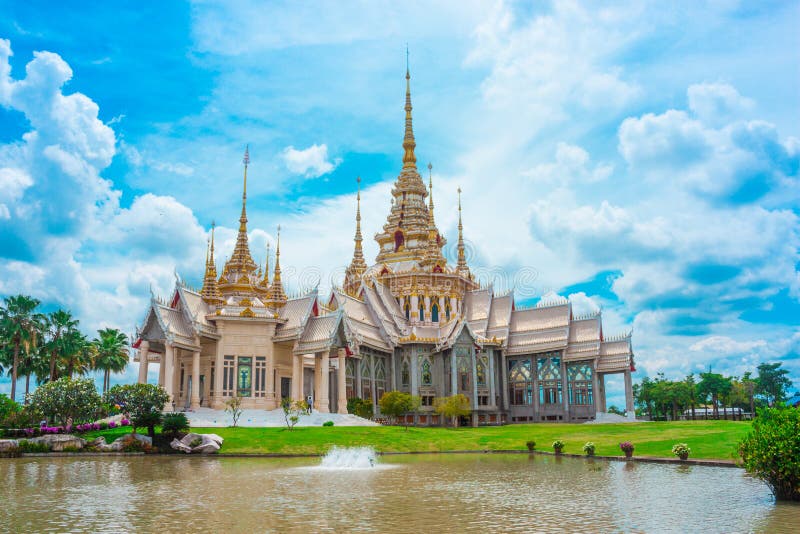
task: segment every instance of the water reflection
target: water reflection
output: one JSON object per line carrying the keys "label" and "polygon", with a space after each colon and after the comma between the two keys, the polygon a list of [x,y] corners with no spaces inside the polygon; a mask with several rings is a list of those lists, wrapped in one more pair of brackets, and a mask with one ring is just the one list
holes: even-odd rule
{"label": "water reflection", "polygon": [[0,524],[14,531],[231,531],[235,532],[292,531],[532,531],[570,530],[591,531],[791,531],[800,521],[800,506],[773,504],[767,487],[736,469],[614,462],[524,455],[465,455],[385,456],[379,461],[398,465],[396,469],[337,471],[295,469],[319,463],[317,459],[281,460],[224,458],[33,458],[0,461]]}

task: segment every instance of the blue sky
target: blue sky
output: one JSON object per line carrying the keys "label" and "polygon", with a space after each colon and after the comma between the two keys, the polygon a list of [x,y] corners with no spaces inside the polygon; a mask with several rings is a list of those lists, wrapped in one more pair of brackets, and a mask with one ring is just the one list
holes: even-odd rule
{"label": "blue sky", "polygon": [[[0,264],[0,295],[26,293],[74,312],[87,332],[109,325],[131,332],[144,313],[150,287],[164,295],[173,285],[175,272],[199,286],[210,221],[216,220],[222,256],[232,249],[241,193],[241,157],[245,143],[250,145],[248,200],[252,248],[258,262],[282,224],[282,267],[291,291],[339,281],[352,250],[355,176],[363,177],[363,224],[366,236],[378,231],[389,209],[389,188],[400,167],[406,42],[410,49],[415,129],[419,162],[432,162],[438,225],[454,244],[457,187],[463,187],[464,227],[475,272],[499,289],[514,287],[518,300],[532,302],[551,291],[570,297],[579,312],[603,307],[606,334],[633,329],[638,375],[662,372],[674,377],[709,369],[738,375],[764,361],[783,361],[800,384],[799,164],[800,159],[800,49],[800,2],[622,3],[541,2],[345,3],[314,5],[296,2],[97,3],[79,8],[55,2],[0,2]],[[365,253],[373,258],[378,248],[368,239]]]}

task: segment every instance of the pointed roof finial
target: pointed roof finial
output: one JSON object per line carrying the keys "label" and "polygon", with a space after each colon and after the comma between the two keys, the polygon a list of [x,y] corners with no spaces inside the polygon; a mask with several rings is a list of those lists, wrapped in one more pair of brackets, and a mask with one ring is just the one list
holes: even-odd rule
{"label": "pointed roof finial", "polygon": [[430,193],[429,202],[429,209],[432,217],[434,204],[433,204],[432,181],[432,163],[429,162],[428,166],[427,167],[429,171],[429,195]]}
{"label": "pointed roof finial", "polygon": [[267,240],[266,247],[266,254],[265,265],[264,276],[262,285],[266,287],[269,285],[269,271],[270,267],[269,263],[270,255],[270,244]]}
{"label": "pointed roof finial", "polygon": [[405,122],[405,132],[403,144],[404,152],[403,163],[403,167],[416,167],[416,158],[414,151],[416,145],[413,132],[412,117],[412,110],[410,90],[410,72],[408,64],[408,47],[407,50],[407,67],[406,78],[407,84],[405,108],[406,113]]}
{"label": "pointed roof finial", "polygon": [[458,210],[459,214],[458,229],[459,234],[457,247],[458,253],[457,270],[462,274],[470,272],[469,271],[466,261],[465,252],[465,247],[463,237],[462,212],[461,203],[461,189],[459,186],[458,191]]}
{"label": "pointed roof finial", "polygon": [[212,220],[211,231],[211,235],[208,241],[207,256],[203,285],[200,293],[204,301],[209,304],[217,305],[224,302],[218,286],[217,275],[214,256],[214,238],[215,222]]}
{"label": "pointed roof finial", "polygon": [[276,259],[274,268],[272,285],[270,286],[268,298],[267,302],[274,307],[284,306],[287,298],[282,286],[280,262],[280,232],[281,228],[279,224],[277,227],[276,244]]}
{"label": "pointed roof finial", "polygon": [[361,283],[361,277],[366,270],[367,266],[363,256],[360,207],[360,188],[361,178],[357,177],[358,190],[357,195],[356,229],[354,240],[354,252],[352,260],[345,273],[344,290],[350,294],[355,294]]}

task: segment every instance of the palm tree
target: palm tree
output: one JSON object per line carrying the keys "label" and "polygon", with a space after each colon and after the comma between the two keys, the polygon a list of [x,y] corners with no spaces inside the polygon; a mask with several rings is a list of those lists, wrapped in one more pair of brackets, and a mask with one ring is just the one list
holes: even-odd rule
{"label": "palm tree", "polygon": [[94,370],[103,370],[103,391],[104,393],[110,388],[110,376],[112,372],[120,372],[124,370],[128,362],[128,343],[127,336],[123,333],[116,329],[108,328],[98,331],[99,337],[94,340],[95,349]]}
{"label": "palm tree", "polygon": [[50,338],[47,343],[47,351],[49,354],[49,380],[54,382],[58,377],[58,372],[57,365],[59,357],[64,355],[66,347],[65,339],[69,334],[69,332],[77,330],[78,324],[78,320],[74,319],[70,312],[60,309],[50,313],[47,317],[47,327]]}
{"label": "palm tree", "polygon": [[27,353],[36,346],[40,333],[41,315],[34,312],[41,301],[28,296],[18,295],[4,298],[4,307],[0,307],[0,331],[6,345],[11,345],[13,352],[11,375],[12,380],[11,387],[11,399],[15,400],[18,371],[20,360],[20,353],[22,349]]}
{"label": "palm tree", "polygon": [[71,378],[74,374],[84,375],[88,373],[91,368],[91,364],[94,358],[95,348],[93,344],[83,333],[78,330],[70,330],[64,336],[64,351],[61,356],[63,360],[64,369],[63,376],[67,376]]}
{"label": "palm tree", "polygon": [[49,375],[47,353],[44,347],[40,346],[26,352],[24,357],[20,359],[18,373],[25,376],[25,403],[27,404],[30,391],[30,379],[32,375],[36,377],[38,385],[46,380]]}

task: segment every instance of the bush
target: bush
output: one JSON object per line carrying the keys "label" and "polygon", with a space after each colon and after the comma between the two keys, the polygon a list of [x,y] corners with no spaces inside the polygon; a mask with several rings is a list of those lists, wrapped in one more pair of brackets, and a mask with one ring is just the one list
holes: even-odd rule
{"label": "bush", "polygon": [[414,396],[408,393],[397,391],[390,391],[383,394],[380,399],[379,403],[381,414],[390,417],[394,424],[398,417],[409,412],[416,411],[419,407],[421,402],[419,396]]}
{"label": "bush", "polygon": [[587,442],[583,447],[583,449],[584,453],[588,456],[594,456],[595,452],[595,444],[592,442]]}
{"label": "bush", "polygon": [[168,413],[163,416],[162,429],[162,433],[169,434],[176,438],[179,433],[189,432],[190,426],[188,419],[184,413],[178,412],[171,412],[173,413]]}
{"label": "bush", "polygon": [[325,421],[322,426],[325,427],[332,427],[334,426],[334,422],[332,421]]}
{"label": "bush", "polygon": [[18,413],[22,410],[22,406],[4,394],[0,394],[0,427],[9,427],[10,425],[5,424],[8,417]]}
{"label": "bush", "polygon": [[147,426],[150,437],[154,436],[154,426],[160,423],[162,410],[170,397],[162,387],[154,384],[133,384],[129,385],[116,385],[107,391],[103,399],[107,405],[120,406],[121,411],[131,416],[134,432],[138,426]]}
{"label": "bush", "polygon": [[800,410],[793,408],[766,408],[759,411],[758,416],[754,421],[750,433],[739,443],[739,453],[743,461],[743,465],[748,472],[761,479],[768,485],[777,500],[800,501]]}
{"label": "bush", "polygon": [[526,446],[529,451],[533,451],[535,448],[536,443],[534,440],[530,440],[526,442]]}
{"label": "bush", "polygon": [[55,421],[65,426],[69,420],[76,423],[94,420],[102,411],[102,403],[93,381],[89,379],[74,379],[67,377],[63,377],[58,380],[41,385],[30,396],[30,408],[32,412],[40,414],[50,421]]}
{"label": "bush", "polygon": [[371,419],[374,414],[374,408],[371,401],[355,397],[355,398],[348,399],[347,408],[348,413],[367,419]]}
{"label": "bush", "polygon": [[149,453],[153,451],[153,448],[149,445],[129,435],[123,441],[122,452],[142,452]]}
{"label": "bush", "polygon": [[563,450],[565,445],[563,441],[559,439],[554,441],[552,445],[554,450],[556,454],[560,454]]}
{"label": "bush", "polygon": [[686,443],[677,443],[672,448],[672,453],[676,456],[683,460],[687,459],[691,451],[691,450]]}
{"label": "bush", "polygon": [[163,418],[161,412],[154,412],[146,412],[134,417],[133,424],[134,432],[136,428],[147,428],[149,437],[153,438],[155,434],[155,427],[161,423]]}

